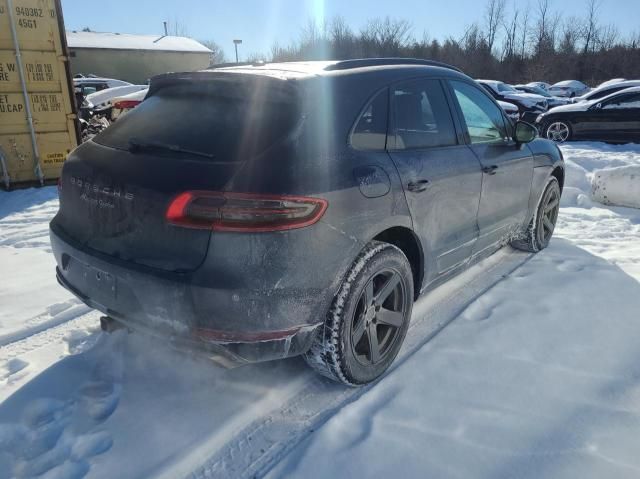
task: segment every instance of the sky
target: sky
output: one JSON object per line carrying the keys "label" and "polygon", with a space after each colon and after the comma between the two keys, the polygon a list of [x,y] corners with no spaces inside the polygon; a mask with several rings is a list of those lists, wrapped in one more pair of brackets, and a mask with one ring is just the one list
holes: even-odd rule
{"label": "sky", "polygon": [[[459,37],[470,23],[482,21],[485,0],[256,0],[106,0],[99,5],[85,0],[62,0],[66,29],[77,30],[88,27],[95,31],[142,34],[163,34],[163,21],[177,22],[185,28],[187,35],[200,40],[215,40],[224,50],[228,60],[235,58],[233,39],[242,39],[243,43],[239,47],[240,60],[250,54],[268,54],[274,42],[285,45],[298,38],[303,27],[313,18],[319,21],[341,15],[356,32],[371,18],[389,16],[410,21],[413,26],[412,34],[420,39],[426,31],[430,38],[444,39],[449,36]],[[599,13],[602,23],[614,23],[623,35],[640,30],[640,0],[600,0]],[[583,14],[587,0],[550,0],[551,7],[566,17]],[[536,4],[537,0],[506,0],[509,10],[515,5],[521,10]]]}

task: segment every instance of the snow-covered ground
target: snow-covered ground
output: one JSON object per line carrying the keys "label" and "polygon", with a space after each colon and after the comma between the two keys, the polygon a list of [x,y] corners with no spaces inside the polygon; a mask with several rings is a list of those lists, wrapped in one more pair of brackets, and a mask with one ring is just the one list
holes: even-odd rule
{"label": "snow-covered ground", "polygon": [[150,339],[121,332],[109,336],[98,331],[98,316],[56,284],[48,240],[47,225],[57,206],[56,188],[0,193],[0,463],[0,477],[216,477],[379,477],[386,473],[407,477],[639,477],[640,465],[640,209],[606,206],[591,200],[591,180],[601,168],[640,166],[640,145],[613,146],[596,143],[573,143],[562,147],[567,163],[566,186],[555,239],[547,250],[533,256],[506,248],[418,301],[406,343],[391,372],[375,386],[348,390],[312,374],[298,358],[225,371],[202,359],[176,352]]}

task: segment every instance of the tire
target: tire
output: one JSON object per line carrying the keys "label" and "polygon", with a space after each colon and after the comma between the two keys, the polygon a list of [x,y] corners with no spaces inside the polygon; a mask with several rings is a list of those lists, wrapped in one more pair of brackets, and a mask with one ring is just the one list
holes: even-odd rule
{"label": "tire", "polygon": [[352,265],[338,291],[328,312],[324,326],[319,328],[310,349],[304,356],[307,363],[319,373],[331,379],[350,386],[364,385],[377,379],[387,370],[397,355],[408,329],[413,303],[413,276],[409,262],[401,250],[390,244],[372,240],[361,252]]}
{"label": "tire", "polygon": [[558,120],[556,121],[552,121],[544,127],[544,138],[545,138],[558,143],[562,143],[571,140],[572,136],[572,129],[570,124],[565,121]]}
{"label": "tire", "polygon": [[513,241],[511,245],[516,248],[526,251],[535,253],[547,247],[553,234],[559,210],[561,193],[558,181],[555,177],[551,177],[538,203],[535,214],[528,227],[524,238]]}

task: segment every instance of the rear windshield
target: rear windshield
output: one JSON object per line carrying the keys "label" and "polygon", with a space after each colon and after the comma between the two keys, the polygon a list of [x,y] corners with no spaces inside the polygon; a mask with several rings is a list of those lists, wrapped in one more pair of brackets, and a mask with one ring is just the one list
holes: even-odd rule
{"label": "rear windshield", "polygon": [[131,142],[171,145],[185,151],[205,153],[214,161],[240,161],[260,153],[283,138],[293,130],[300,118],[298,97],[293,86],[273,85],[268,81],[236,81],[183,82],[163,87],[92,140],[100,144],[119,149],[129,149]]}

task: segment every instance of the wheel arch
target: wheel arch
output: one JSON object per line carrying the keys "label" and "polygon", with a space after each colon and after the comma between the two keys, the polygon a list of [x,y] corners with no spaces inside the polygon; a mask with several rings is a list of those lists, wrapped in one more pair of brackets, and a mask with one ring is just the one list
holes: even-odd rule
{"label": "wheel arch", "polygon": [[372,240],[384,242],[391,244],[399,248],[405,255],[409,261],[412,271],[414,283],[414,300],[419,297],[424,277],[424,253],[419,240],[415,233],[409,228],[401,226],[394,226],[386,229],[375,236]]}
{"label": "wheel arch", "polygon": [[559,165],[552,170],[551,175],[555,177],[558,181],[560,188],[561,193],[563,190],[565,176],[565,172],[563,167]]}

